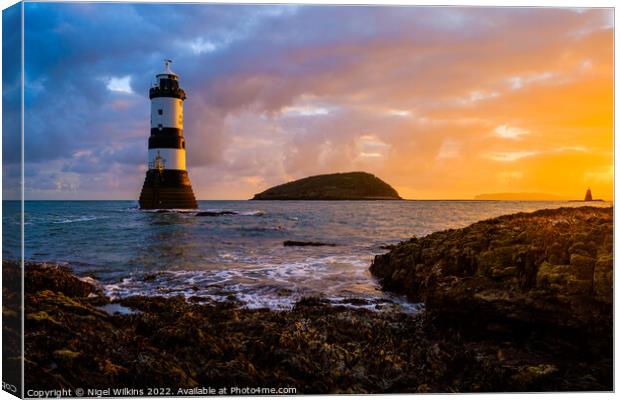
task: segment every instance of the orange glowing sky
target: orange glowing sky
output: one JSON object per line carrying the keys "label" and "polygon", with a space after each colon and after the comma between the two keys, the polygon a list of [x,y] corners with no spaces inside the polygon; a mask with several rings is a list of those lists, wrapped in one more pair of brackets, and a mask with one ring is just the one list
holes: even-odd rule
{"label": "orange glowing sky", "polygon": [[[283,62],[305,64],[321,58],[356,55],[356,63],[314,81],[307,92],[300,93],[287,104],[266,117],[265,126],[252,120],[257,117],[250,110],[228,117],[227,129],[236,144],[269,154],[265,146],[275,151],[269,156],[281,160],[280,180],[289,180],[320,173],[358,170],[371,171],[394,186],[405,199],[466,199],[482,193],[507,192],[527,192],[548,193],[571,199],[582,198],[588,186],[597,198],[613,199],[613,34],[608,19],[610,10],[587,13],[566,13],[562,16],[546,17],[510,20],[508,15],[498,16],[493,34],[463,38],[450,34],[415,40],[415,28],[401,34],[398,39],[358,44],[330,44],[317,48],[293,50]],[[279,181],[257,164],[257,174],[244,175],[242,183],[214,190],[209,185],[198,187],[200,197],[245,198]],[[261,79],[278,84],[278,78],[259,76],[230,85],[261,85]],[[264,135],[237,137],[234,133],[258,125]],[[285,136],[291,131],[304,131],[291,140]],[[474,11],[471,24],[482,23]],[[221,84],[224,91],[230,86],[227,80]],[[538,26],[552,21],[556,25]]]}
{"label": "orange glowing sky", "polygon": [[[270,186],[311,175],[361,170],[371,172],[395,187],[407,199],[470,199],[481,193],[520,192],[548,193],[570,199],[582,198],[588,186],[596,198],[613,199],[613,9],[516,8],[253,6],[238,8],[231,6],[184,8],[178,5],[168,11],[186,22],[176,37],[153,40],[166,46],[188,95],[185,116],[189,174],[199,199],[246,199]],[[103,107],[132,128],[108,143],[107,172],[83,167],[77,172],[65,167],[62,179],[73,179],[70,186],[57,185],[48,192],[32,190],[32,197],[54,197],[53,191],[68,186],[74,191],[63,197],[98,197],[87,183],[98,177],[98,187],[109,185],[100,197],[135,198],[144,176],[145,162],[123,161],[133,152],[145,153],[148,133],[148,100],[144,99],[152,71],[130,70],[138,61],[132,58],[125,70],[101,75],[109,80]],[[97,160],[97,154],[85,145],[74,149],[57,165],[78,160]],[[109,132],[114,122],[102,117],[93,121],[89,128],[96,133],[98,123]],[[145,60],[162,50],[141,47],[140,59]],[[124,23],[122,30],[140,30],[140,23]],[[82,61],[90,73],[96,68],[86,56]],[[110,88],[112,80],[125,83],[122,90]],[[118,67],[119,53],[108,56]],[[121,172],[128,178],[120,181],[113,177]],[[101,21],[101,29],[113,29]]]}

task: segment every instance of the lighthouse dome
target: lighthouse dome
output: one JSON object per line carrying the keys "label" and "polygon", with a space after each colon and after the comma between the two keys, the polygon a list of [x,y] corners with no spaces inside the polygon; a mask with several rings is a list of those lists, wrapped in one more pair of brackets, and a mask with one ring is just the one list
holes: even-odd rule
{"label": "lighthouse dome", "polygon": [[164,72],[161,73],[156,75],[157,80],[166,79],[178,80],[178,75],[173,72],[170,67],[172,63],[172,60],[168,59],[167,58],[164,62],[165,68]]}
{"label": "lighthouse dome", "polygon": [[168,59],[164,60],[165,66],[165,71],[156,75],[156,83],[150,88],[149,95],[150,99],[158,97],[169,97],[183,100],[187,99],[185,93],[179,86],[179,80],[178,75],[173,72],[170,68],[172,61]]}

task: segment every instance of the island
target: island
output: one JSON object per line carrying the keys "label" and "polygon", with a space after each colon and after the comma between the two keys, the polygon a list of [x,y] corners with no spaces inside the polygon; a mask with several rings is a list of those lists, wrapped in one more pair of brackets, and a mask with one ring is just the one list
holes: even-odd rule
{"label": "island", "polygon": [[349,172],[343,173],[326,174],[308,177],[283,184],[270,188],[254,196],[252,200],[402,200],[395,189],[385,182],[372,174],[364,172]]}

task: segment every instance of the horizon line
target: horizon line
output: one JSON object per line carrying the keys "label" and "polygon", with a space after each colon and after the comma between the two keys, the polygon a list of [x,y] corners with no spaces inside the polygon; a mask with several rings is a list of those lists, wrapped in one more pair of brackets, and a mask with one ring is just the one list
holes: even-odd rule
{"label": "horizon line", "polygon": [[[457,198],[453,199],[449,198],[438,198],[436,199],[402,199],[380,200],[363,199],[357,200],[322,200],[318,199],[306,200],[265,200],[243,199],[197,199],[197,201],[252,201],[257,202],[280,201],[288,202],[297,201],[309,201],[313,202],[322,201],[353,201],[357,202],[362,201],[376,202],[385,201],[391,202],[400,201],[472,201],[481,202],[500,201],[504,202],[517,201],[524,201],[555,202],[586,202],[585,200],[577,199],[461,199]],[[138,202],[138,199],[1,199],[4,201],[82,201],[133,201]],[[596,199],[589,202],[613,202],[613,199]]]}

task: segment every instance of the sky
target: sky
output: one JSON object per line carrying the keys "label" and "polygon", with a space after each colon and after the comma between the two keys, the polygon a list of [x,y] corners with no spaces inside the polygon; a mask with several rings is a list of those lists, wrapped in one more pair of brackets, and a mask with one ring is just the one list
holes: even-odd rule
{"label": "sky", "polygon": [[[385,180],[406,199],[470,199],[482,193],[521,192],[547,193],[569,199],[582,198],[589,186],[596,198],[613,199],[613,9],[332,6],[60,3],[25,3],[25,192],[28,199],[137,199],[145,176],[150,109],[148,91],[156,73],[163,71],[163,59],[169,57],[187,95],[184,117],[189,175],[198,199],[247,199],[273,185],[316,174],[365,170]],[[19,156],[4,145],[5,175],[18,170]],[[15,73],[4,73],[4,87],[15,87]]]}

